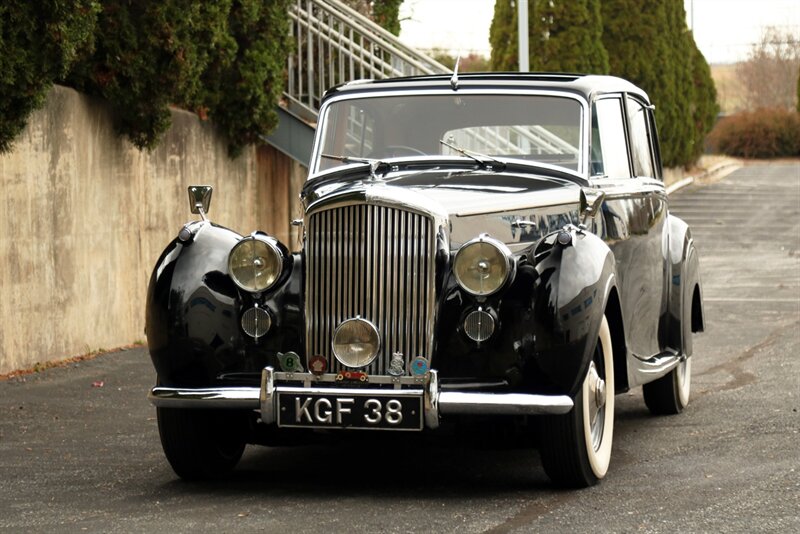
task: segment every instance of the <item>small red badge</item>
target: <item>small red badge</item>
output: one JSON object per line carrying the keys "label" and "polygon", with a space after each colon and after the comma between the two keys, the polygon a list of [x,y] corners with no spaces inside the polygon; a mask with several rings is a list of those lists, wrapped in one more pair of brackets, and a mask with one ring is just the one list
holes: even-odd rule
{"label": "small red badge", "polygon": [[309,361],[309,366],[311,373],[317,376],[321,376],[326,372],[328,368],[328,364],[327,360],[324,356],[318,355],[312,357]]}

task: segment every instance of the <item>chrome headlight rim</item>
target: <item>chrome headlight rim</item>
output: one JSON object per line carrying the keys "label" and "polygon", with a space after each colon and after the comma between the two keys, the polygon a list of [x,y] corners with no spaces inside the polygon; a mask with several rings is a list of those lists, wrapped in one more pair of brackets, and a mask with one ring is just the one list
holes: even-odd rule
{"label": "chrome headlight rim", "polygon": [[[377,327],[372,321],[359,317],[353,317],[344,321],[337,326],[331,339],[331,352],[337,361],[346,367],[354,369],[364,368],[373,363],[380,353],[382,345],[380,334]],[[366,325],[371,331],[375,339],[374,351],[365,363],[354,364],[348,361],[337,352],[337,339],[339,334],[345,327],[352,323],[360,323]]]}
{"label": "chrome headlight rim", "polygon": [[[254,234],[244,237],[232,248],[229,254],[227,263],[229,276],[236,286],[240,289],[249,293],[257,294],[267,291],[275,286],[281,278],[284,270],[284,264],[285,256],[276,242],[265,235],[257,234]],[[234,255],[239,248],[245,246],[251,242],[265,245],[273,260],[276,273],[273,279],[262,287],[249,286],[238,279],[234,272],[233,261]]]}
{"label": "chrome headlight rim", "polygon": [[[478,297],[487,297],[495,294],[505,287],[508,281],[511,276],[513,263],[511,250],[502,242],[486,234],[481,235],[463,244],[457,252],[453,261],[453,266],[452,271],[458,285],[463,290],[469,294]],[[487,244],[493,247],[499,252],[503,259],[504,272],[502,277],[502,281],[489,291],[476,291],[470,288],[462,279],[459,275],[457,266],[459,262],[459,257],[463,258],[468,248],[477,244]]]}

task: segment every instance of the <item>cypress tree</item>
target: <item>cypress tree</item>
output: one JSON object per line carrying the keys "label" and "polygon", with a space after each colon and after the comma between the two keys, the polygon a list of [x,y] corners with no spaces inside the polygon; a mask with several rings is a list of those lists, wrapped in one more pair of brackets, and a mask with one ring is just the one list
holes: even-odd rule
{"label": "cypress tree", "polygon": [[602,14],[604,26],[603,40],[609,54],[611,74],[627,79],[646,91],[655,105],[661,143],[663,165],[668,167],[686,165],[692,161],[696,134],[693,123],[695,95],[693,72],[694,45],[685,23],[685,12],[681,0],[668,0],[657,2],[646,0],[605,0],[602,4]]}
{"label": "cypress tree", "polygon": [[399,16],[399,10],[403,0],[374,0],[372,4],[372,18],[381,26],[395,35],[399,35],[401,27]]}
{"label": "cypress tree", "polygon": [[668,61],[673,77],[670,85],[669,104],[674,122],[669,130],[671,135],[669,141],[673,156],[670,166],[685,166],[693,162],[695,131],[693,119],[697,112],[698,100],[695,91],[693,74],[694,42],[686,24],[686,15],[683,0],[665,0],[667,23],[664,31],[670,35],[670,57]]}
{"label": "cypress tree", "polygon": [[605,74],[609,71],[608,55],[602,41],[603,31],[599,0],[540,0],[532,2],[532,10],[529,16],[533,19],[534,31],[530,41],[530,62],[532,70]]}
{"label": "cypress tree", "polygon": [[401,27],[399,16],[399,10],[403,0],[342,0],[344,4],[370,19],[395,35],[399,35]]}
{"label": "cypress tree", "polygon": [[516,0],[496,0],[492,22],[490,28],[491,62],[491,68],[496,71],[510,71],[518,69],[517,17],[517,9]]}
{"label": "cypress tree", "polygon": [[[608,72],[608,56],[602,41],[603,30],[599,0],[528,0],[528,11],[529,55],[530,68],[535,71],[580,72],[602,74]],[[496,70],[518,70],[517,14],[517,0],[497,0],[490,33],[492,68]]]}
{"label": "cypress tree", "polygon": [[695,100],[693,118],[694,136],[691,156],[693,160],[700,156],[704,149],[706,137],[714,126],[719,109],[716,90],[709,66],[690,33],[689,38],[694,51],[692,59],[694,92]]}

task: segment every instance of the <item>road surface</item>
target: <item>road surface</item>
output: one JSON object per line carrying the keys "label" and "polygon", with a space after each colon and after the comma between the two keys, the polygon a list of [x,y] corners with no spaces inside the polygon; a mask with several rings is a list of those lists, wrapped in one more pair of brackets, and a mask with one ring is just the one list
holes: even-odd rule
{"label": "road surface", "polygon": [[189,484],[176,479],[161,452],[153,409],[144,398],[155,377],[144,349],[134,349],[0,383],[0,530],[11,532],[450,532],[800,532],[800,238],[800,162],[748,165],[715,184],[692,186],[673,195],[671,209],[691,223],[701,256],[708,332],[695,338],[692,402],[683,415],[652,418],[645,409],[640,388],[618,397],[614,448],[609,476],[597,486],[583,491],[557,491],[550,486],[535,451],[490,432],[439,441],[415,438],[365,443],[345,440],[328,444],[274,449],[250,447],[231,479],[216,483]]}

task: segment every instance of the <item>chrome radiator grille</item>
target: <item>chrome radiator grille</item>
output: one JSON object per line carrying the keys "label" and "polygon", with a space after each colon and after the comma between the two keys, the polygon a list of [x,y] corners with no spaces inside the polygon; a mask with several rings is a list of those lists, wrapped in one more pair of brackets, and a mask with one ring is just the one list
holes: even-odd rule
{"label": "chrome radiator grille", "polygon": [[309,218],[306,236],[306,266],[307,356],[324,355],[328,360],[332,371],[342,370],[331,351],[331,340],[336,327],[344,320],[358,316],[371,321],[378,329],[381,339],[381,348],[377,358],[364,371],[370,374],[385,374],[393,353],[403,353],[407,375],[411,360],[418,356],[431,357],[433,326],[435,237],[432,220],[425,216],[395,208],[365,204],[357,204],[337,207],[314,213]]}

